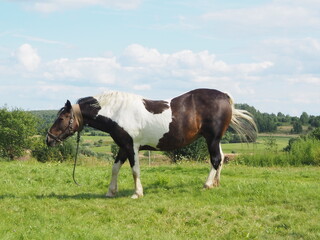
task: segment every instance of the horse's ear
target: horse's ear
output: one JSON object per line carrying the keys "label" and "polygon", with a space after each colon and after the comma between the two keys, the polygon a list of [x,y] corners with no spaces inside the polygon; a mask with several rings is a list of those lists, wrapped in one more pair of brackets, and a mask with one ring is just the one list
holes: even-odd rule
{"label": "horse's ear", "polygon": [[66,101],[65,106],[66,110],[71,110],[72,106],[71,107],[71,103],[68,99],[67,102]]}

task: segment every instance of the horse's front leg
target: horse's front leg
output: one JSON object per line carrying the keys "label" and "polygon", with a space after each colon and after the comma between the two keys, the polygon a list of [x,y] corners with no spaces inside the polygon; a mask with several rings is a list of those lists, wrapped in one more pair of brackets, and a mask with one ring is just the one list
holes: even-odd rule
{"label": "horse's front leg", "polygon": [[139,154],[139,147],[134,147],[134,156],[129,156],[129,159],[132,170],[134,181],[135,187],[135,191],[131,198],[136,199],[142,197],[143,197],[143,189],[140,178],[140,170],[139,157],[138,152]]}
{"label": "horse's front leg", "polygon": [[105,195],[108,197],[115,197],[116,194],[118,190],[117,179],[118,181],[118,175],[121,167],[126,160],[127,158],[127,154],[125,150],[120,148],[118,153],[114,164],[112,168],[112,174],[111,181],[109,187],[108,193]]}
{"label": "horse's front leg", "polygon": [[107,192],[106,197],[115,197],[118,190],[117,182],[119,170],[120,170],[121,166],[122,165],[120,161],[116,162],[115,162],[112,168],[112,176],[111,181],[109,187],[108,194]]}

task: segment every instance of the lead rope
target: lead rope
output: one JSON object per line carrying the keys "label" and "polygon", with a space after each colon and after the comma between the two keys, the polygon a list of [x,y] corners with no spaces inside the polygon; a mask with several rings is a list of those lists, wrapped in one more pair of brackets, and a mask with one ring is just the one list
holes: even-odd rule
{"label": "lead rope", "polygon": [[77,144],[76,153],[74,161],[73,174],[73,180],[76,185],[81,186],[75,179],[75,172],[77,161],[78,152],[79,148],[80,138],[80,131],[78,131],[77,134]]}

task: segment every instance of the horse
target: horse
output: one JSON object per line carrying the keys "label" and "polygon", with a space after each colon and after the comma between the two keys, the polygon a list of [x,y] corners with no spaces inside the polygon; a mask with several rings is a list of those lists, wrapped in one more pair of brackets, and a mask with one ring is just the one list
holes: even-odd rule
{"label": "horse", "polygon": [[131,198],[137,199],[143,196],[143,189],[140,178],[139,150],[150,150],[167,151],[183,147],[193,142],[201,136],[205,138],[210,156],[211,168],[203,188],[209,189],[220,185],[220,175],[224,158],[220,142],[229,125],[240,135],[248,139],[255,139],[257,132],[256,125],[251,114],[244,110],[236,109],[233,100],[229,94],[213,89],[196,89],[169,100],[151,100],[135,94],[116,91],[107,91],[96,96],[81,98],[72,106],[69,99],[58,113],[57,118],[48,132],[46,138],[47,145],[52,147],[60,143],[77,132],[81,131],[84,126],[89,126],[110,134],[119,149],[112,168],[111,180],[106,197],[115,197],[118,190],[117,182],[119,170],[128,158],[131,167],[134,180],[135,190]]}

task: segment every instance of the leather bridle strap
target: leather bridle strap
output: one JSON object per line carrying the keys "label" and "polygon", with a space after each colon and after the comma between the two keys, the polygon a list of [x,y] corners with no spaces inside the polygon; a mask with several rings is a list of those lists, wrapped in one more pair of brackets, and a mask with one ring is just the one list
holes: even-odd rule
{"label": "leather bridle strap", "polygon": [[61,143],[59,142],[63,142],[62,141],[60,138],[62,134],[58,136],[53,135],[53,134],[48,131],[47,130],[47,135],[51,138],[55,140],[55,141]]}

